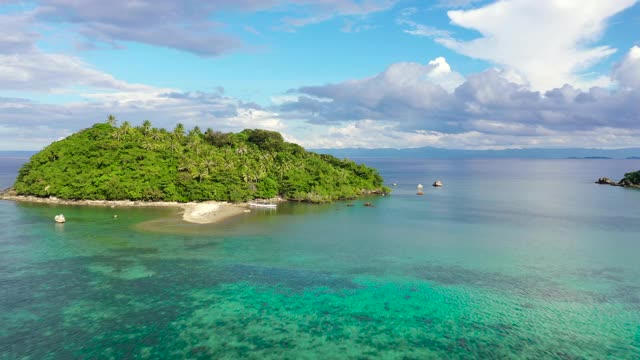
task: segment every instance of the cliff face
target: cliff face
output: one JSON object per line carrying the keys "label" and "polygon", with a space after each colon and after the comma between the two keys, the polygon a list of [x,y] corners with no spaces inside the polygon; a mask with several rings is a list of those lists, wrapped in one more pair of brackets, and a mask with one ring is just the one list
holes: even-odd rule
{"label": "cliff face", "polygon": [[351,161],[305,151],[301,146],[284,141],[280,133],[263,130],[245,130],[239,133],[221,133],[210,129],[203,133],[197,127],[187,133],[180,124],[172,131],[153,128],[147,121],[141,127],[132,127],[126,122],[119,127],[109,124],[97,124],[52,144],[33,156],[20,170],[14,188],[17,194],[44,197],[54,196],[63,199],[173,201],[181,202],[211,200],[230,201],[244,201],[257,198],[272,198],[278,196],[291,200],[321,202],[358,197],[364,193],[389,191],[383,185],[383,180],[376,170]]}

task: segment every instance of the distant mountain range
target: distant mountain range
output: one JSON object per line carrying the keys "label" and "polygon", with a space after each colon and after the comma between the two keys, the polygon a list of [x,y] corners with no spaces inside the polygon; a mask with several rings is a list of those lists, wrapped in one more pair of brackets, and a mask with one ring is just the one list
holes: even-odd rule
{"label": "distant mountain range", "polygon": [[[493,150],[471,150],[449,149],[430,147],[423,147],[419,148],[407,148],[403,149],[383,148],[372,149],[360,148],[328,149],[308,149],[311,151],[333,155],[340,158],[422,158],[445,159],[463,159],[476,158],[497,159],[501,158],[544,159],[640,159],[640,148],[606,149],[568,148],[550,149],[540,148]],[[36,153],[35,151],[0,151],[0,157],[29,157]]]}
{"label": "distant mountain range", "polygon": [[569,158],[576,159],[640,159],[640,148],[608,149],[566,148],[553,149],[539,148],[492,150],[471,150],[449,149],[430,147],[396,149],[388,148],[369,149],[359,148],[329,149],[313,149],[314,152],[330,154],[340,158],[418,158],[451,159],[485,158],[490,159],[508,158],[535,159],[565,159]]}
{"label": "distant mountain range", "polygon": [[0,157],[14,157],[23,158],[21,157],[28,158],[32,156],[32,155],[36,153],[36,151],[0,151]]}

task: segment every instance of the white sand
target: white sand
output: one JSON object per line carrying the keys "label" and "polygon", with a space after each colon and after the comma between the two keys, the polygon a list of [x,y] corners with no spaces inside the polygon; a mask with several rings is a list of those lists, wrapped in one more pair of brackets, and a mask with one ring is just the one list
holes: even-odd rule
{"label": "white sand", "polygon": [[211,202],[195,203],[190,203],[184,204],[183,220],[189,222],[201,224],[206,224],[213,223],[244,213],[245,207],[224,202]]}
{"label": "white sand", "polygon": [[95,206],[106,207],[171,207],[184,209],[182,216],[183,220],[191,223],[204,224],[214,223],[225,219],[245,213],[248,204],[233,204],[225,202],[221,202],[211,201],[199,203],[192,202],[188,203],[166,202],[121,201],[93,200],[64,200],[53,197],[45,198],[26,196],[5,193],[0,195],[0,200],[8,200],[26,202],[67,205]]}

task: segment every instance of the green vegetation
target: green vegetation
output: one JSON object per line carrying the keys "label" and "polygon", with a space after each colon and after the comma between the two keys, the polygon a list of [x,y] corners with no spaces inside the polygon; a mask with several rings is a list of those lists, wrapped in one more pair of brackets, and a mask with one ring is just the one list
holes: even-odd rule
{"label": "green vegetation", "polygon": [[127,121],[117,127],[115,118],[111,115],[107,122],[98,124],[53,143],[35,155],[20,170],[14,188],[19,195],[52,196],[67,199],[170,201],[182,202],[211,200],[242,201],[258,198],[272,198],[278,196],[291,200],[321,202],[354,198],[365,193],[390,192],[383,184],[383,180],[376,170],[351,161],[305,151],[301,146],[285,142],[280,134],[272,131],[247,129],[239,133],[223,133],[209,129],[202,133],[198,126],[186,133],[183,124],[178,124],[173,131],[153,128],[148,120],[138,127],[132,127]]}
{"label": "green vegetation", "polygon": [[640,186],[640,170],[638,170],[638,171],[626,173],[623,179],[623,181],[626,180],[630,182],[631,184]]}

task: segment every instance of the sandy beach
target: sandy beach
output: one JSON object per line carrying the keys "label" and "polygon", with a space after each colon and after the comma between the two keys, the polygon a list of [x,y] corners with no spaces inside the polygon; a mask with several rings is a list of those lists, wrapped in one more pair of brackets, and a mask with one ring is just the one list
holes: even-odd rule
{"label": "sandy beach", "polygon": [[5,200],[56,205],[91,206],[110,207],[114,208],[123,207],[170,207],[183,209],[182,215],[182,219],[187,222],[199,224],[209,224],[218,222],[231,217],[241,215],[247,211],[249,206],[245,203],[236,204],[225,202],[210,201],[197,203],[195,202],[184,203],[172,202],[153,202],[121,200],[116,201],[102,200],[66,200],[53,197],[44,198],[32,196],[23,196],[5,192],[0,195],[0,200]]}
{"label": "sandy beach", "polygon": [[245,213],[248,209],[246,204],[235,204],[223,202],[208,201],[210,202],[181,204],[184,211],[182,217],[184,221],[201,224],[208,224],[213,223],[235,216]]}

